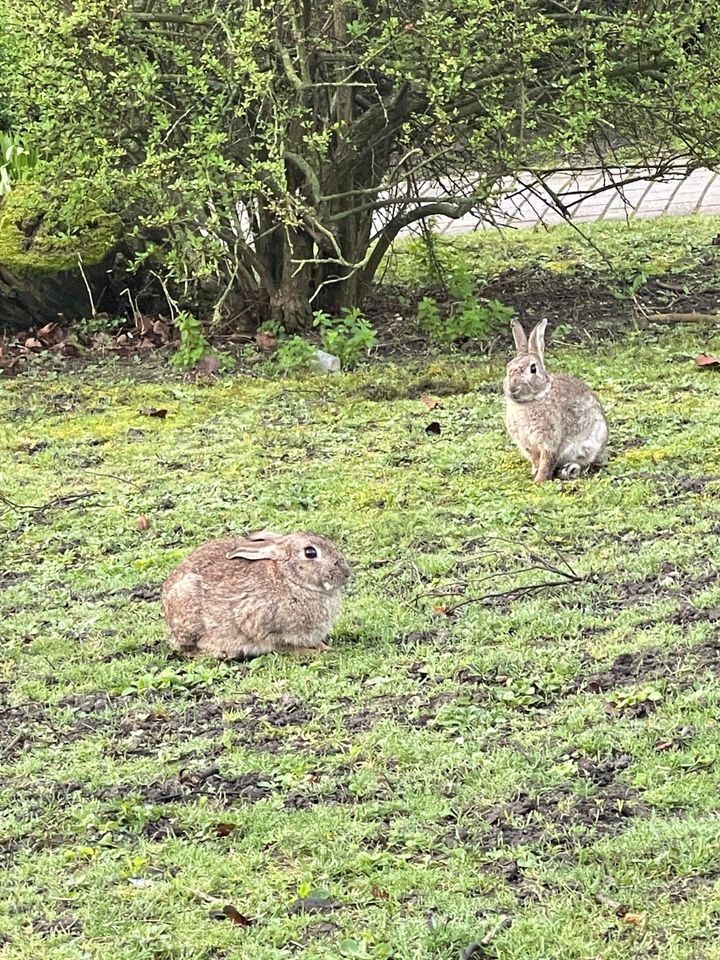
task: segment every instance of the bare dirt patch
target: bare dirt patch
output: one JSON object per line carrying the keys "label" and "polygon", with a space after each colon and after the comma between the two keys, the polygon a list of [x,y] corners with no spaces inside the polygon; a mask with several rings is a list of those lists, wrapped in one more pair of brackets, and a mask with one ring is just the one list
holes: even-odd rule
{"label": "bare dirt patch", "polygon": [[613,835],[623,830],[631,819],[646,815],[646,808],[636,792],[627,784],[601,774],[598,781],[588,777],[594,788],[589,796],[572,785],[562,786],[537,796],[522,794],[513,800],[487,809],[449,816],[440,839],[445,847],[463,846],[480,852],[537,844],[557,849],[571,850],[576,847],[589,845],[603,837]]}
{"label": "bare dirt patch", "polygon": [[253,803],[270,797],[277,786],[273,776],[261,771],[253,771],[235,776],[221,774],[217,765],[213,764],[203,770],[185,774],[166,781],[157,781],[147,784],[120,784],[97,791],[93,796],[104,801],[125,799],[131,796],[145,803],[158,805],[166,803],[184,804],[194,802],[200,797],[207,797],[223,807],[229,807],[238,802]]}
{"label": "bare dirt patch", "polygon": [[694,647],[687,646],[665,649],[655,646],[646,647],[640,650],[621,653],[607,669],[580,675],[571,682],[569,692],[585,690],[595,693],[608,691],[629,685],[667,678],[675,685],[688,686],[695,682],[700,671],[709,670],[720,677],[720,639],[710,639]]}
{"label": "bare dirt patch", "polygon": [[185,741],[196,738],[219,739],[223,736],[226,726],[223,721],[223,712],[232,705],[219,703],[215,701],[199,702],[178,713],[167,713],[157,710],[138,715],[125,716],[114,729],[107,751],[110,755],[119,757],[132,756],[154,756],[162,745],[170,740],[180,740]]}

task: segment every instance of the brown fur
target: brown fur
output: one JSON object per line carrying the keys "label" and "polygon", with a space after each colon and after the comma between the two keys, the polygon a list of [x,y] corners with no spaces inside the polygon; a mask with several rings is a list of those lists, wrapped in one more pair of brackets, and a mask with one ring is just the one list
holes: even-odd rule
{"label": "brown fur", "polygon": [[[175,569],[163,586],[162,601],[173,647],[190,657],[202,654],[220,658],[251,657],[270,652],[304,649],[327,650],[324,642],[339,612],[342,590],[351,575],[349,566],[336,546],[324,536],[311,533],[293,533],[285,536],[264,532],[245,538],[230,538],[211,541],[196,549]],[[310,560],[303,552],[310,547],[316,550],[318,557]]]}
{"label": "brown fur", "polygon": [[604,459],[608,425],[599,399],[582,381],[568,375],[552,376],[544,368],[544,332],[547,321],[543,321],[535,327],[528,340],[518,321],[513,321],[513,330],[518,354],[508,365],[504,386],[506,405],[506,425],[509,434],[522,453],[532,464],[534,481],[541,484],[557,475],[565,479],[577,476],[587,467]]}

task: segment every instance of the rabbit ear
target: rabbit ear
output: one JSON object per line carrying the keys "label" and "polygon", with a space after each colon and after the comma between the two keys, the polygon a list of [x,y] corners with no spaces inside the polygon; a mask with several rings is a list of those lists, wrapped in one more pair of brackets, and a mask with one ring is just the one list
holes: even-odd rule
{"label": "rabbit ear", "polygon": [[511,327],[516,348],[517,354],[523,354],[528,352],[528,341],[522,326],[518,320],[514,319],[511,322]]}
{"label": "rabbit ear", "polygon": [[247,535],[245,539],[249,541],[279,541],[282,537],[282,535],[269,530],[264,529],[262,530],[253,532]]}
{"label": "rabbit ear", "polygon": [[[287,549],[276,539],[264,539],[254,534],[225,555],[227,559],[263,560],[272,560],[279,561],[287,559]],[[267,536],[272,537],[272,533]]]}
{"label": "rabbit ear", "polygon": [[530,334],[529,341],[529,352],[538,355],[542,361],[544,357],[545,341],[545,332],[548,322],[547,317],[537,324]]}

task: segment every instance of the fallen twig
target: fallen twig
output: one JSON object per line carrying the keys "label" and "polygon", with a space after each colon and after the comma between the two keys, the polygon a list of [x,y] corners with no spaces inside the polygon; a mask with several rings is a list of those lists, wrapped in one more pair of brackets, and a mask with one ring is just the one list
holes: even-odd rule
{"label": "fallen twig", "polygon": [[574,583],[587,581],[585,577],[566,575],[563,579],[538,583],[510,589],[505,591],[488,594],[478,597],[470,598],[445,609],[444,613],[448,615],[467,605],[512,597],[518,598],[525,595],[554,587],[563,587]]}
{"label": "fallen twig", "polygon": [[512,916],[504,915],[495,926],[480,942],[483,947],[489,946],[496,937],[504,930],[509,928],[513,922]]}
{"label": "fallen twig", "polygon": [[500,918],[496,924],[480,941],[471,943],[461,952],[461,960],[483,960],[487,955],[486,950],[501,932],[511,926],[513,922],[513,916],[505,915]]}
{"label": "fallen twig", "polygon": [[602,906],[616,913],[623,911],[624,907],[621,902],[607,896],[601,892],[596,892],[594,896],[595,901]]}
{"label": "fallen twig", "polygon": [[94,319],[97,315],[97,312],[91,288],[84,270],[82,256],[78,251],[77,256],[79,269],[87,291],[91,309],[91,314]]}
{"label": "fallen twig", "polygon": [[[466,592],[465,590],[443,588],[427,592],[419,595],[413,598],[412,602],[416,604],[418,600],[428,598],[439,598],[449,596],[464,596]],[[495,571],[476,580],[464,582],[458,581],[453,584],[448,584],[447,587],[454,586],[462,587],[475,586],[485,582],[508,576],[507,571]],[[515,575],[541,570],[547,572],[548,568],[544,565],[532,565],[511,571]]]}
{"label": "fallen twig", "polygon": [[38,513],[40,516],[52,508],[70,506],[79,501],[98,495],[95,491],[87,491],[76,494],[65,495],[56,497],[45,503],[40,505],[29,505],[16,503],[3,495],[0,495],[0,501],[15,510],[33,512]]}
{"label": "fallen twig", "polygon": [[[524,543],[520,541],[498,535],[485,535],[474,537],[464,542],[462,546],[465,551],[471,545],[478,542],[489,544],[496,542],[509,545],[517,548],[526,554],[529,559],[539,562],[545,566],[547,565],[547,561],[535,553]],[[574,571],[566,556],[560,551],[558,547],[542,535],[539,535],[542,541],[572,573]],[[488,550],[474,556],[484,556],[495,555],[496,551]]]}
{"label": "fallen twig", "polygon": [[689,322],[705,322],[718,324],[719,318],[717,314],[701,313],[690,313],[670,312],[668,313],[654,313],[646,315],[646,320],[653,322],[666,322],[670,321],[678,323]]}
{"label": "fallen twig", "polygon": [[89,475],[104,478],[114,479],[133,487],[138,490],[143,491],[144,487],[135,482],[123,477],[109,473],[105,473],[89,470],[84,471]]}
{"label": "fallen twig", "polygon": [[[554,554],[558,562],[551,562],[521,542],[500,536],[475,537],[462,545],[466,548],[473,543],[480,541],[484,543],[497,542],[509,545],[514,548],[513,559],[522,561],[525,565],[513,571],[500,570],[486,575],[473,582],[477,584],[504,577],[515,576],[534,571],[542,571],[551,575],[556,579],[536,583],[516,586],[504,591],[494,592],[477,597],[468,598],[450,607],[445,608],[443,612],[450,615],[455,611],[467,605],[492,601],[509,597],[518,597],[543,590],[581,582],[587,582],[588,578],[575,570],[567,556],[554,544],[542,537],[542,541]],[[435,597],[459,595],[463,592],[456,589],[435,590],[422,596]],[[492,555],[492,551],[485,551],[483,555]],[[458,582],[450,586],[456,587],[462,585]]]}
{"label": "fallen twig", "polygon": [[200,901],[209,904],[223,906],[227,901],[205,893],[202,891],[192,888],[187,888],[188,893],[194,898]]}

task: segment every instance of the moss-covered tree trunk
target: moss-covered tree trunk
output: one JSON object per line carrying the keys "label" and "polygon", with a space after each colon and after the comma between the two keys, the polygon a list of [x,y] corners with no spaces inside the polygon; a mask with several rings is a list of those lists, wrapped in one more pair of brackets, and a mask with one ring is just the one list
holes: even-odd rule
{"label": "moss-covered tree trunk", "polygon": [[33,189],[19,188],[7,196],[0,206],[0,331],[18,332],[59,319],[71,321],[99,312],[116,313],[130,305],[122,293],[129,284],[119,238],[119,221],[115,218],[99,215],[93,216],[74,233],[60,240],[47,223],[41,196]]}
{"label": "moss-covered tree trunk", "polygon": [[[71,270],[39,270],[30,268],[16,272],[0,265],[0,330],[12,332],[28,330],[51,321],[64,320],[69,321],[92,315],[93,310],[88,291],[79,269]],[[98,312],[117,313],[123,309],[118,290],[108,279],[112,269],[114,257],[112,253],[105,260],[97,264],[88,265],[84,268],[87,282],[93,294],[94,309]]]}

